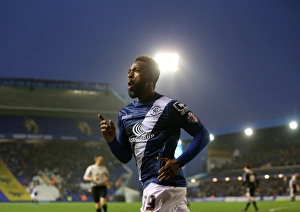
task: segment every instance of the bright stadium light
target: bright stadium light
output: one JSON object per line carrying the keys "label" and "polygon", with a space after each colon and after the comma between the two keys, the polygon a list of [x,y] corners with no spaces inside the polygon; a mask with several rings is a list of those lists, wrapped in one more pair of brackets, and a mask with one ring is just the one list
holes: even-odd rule
{"label": "bright stadium light", "polygon": [[238,181],[241,181],[243,179],[240,175],[238,178]]}
{"label": "bright stadium light", "polygon": [[270,177],[270,176],[266,174],[264,177],[265,179],[269,179]]}
{"label": "bright stadium light", "polygon": [[212,134],[210,134],[210,141],[213,141],[214,139],[214,135]]}
{"label": "bright stadium light", "polygon": [[158,53],[154,58],[158,64],[161,72],[174,72],[178,70],[178,58],[179,58],[178,54],[174,53]]}
{"label": "bright stadium light", "polygon": [[191,179],[191,183],[195,183],[197,181],[195,179]]}
{"label": "bright stadium light", "polygon": [[212,180],[213,182],[217,182],[218,181],[217,178],[213,178]]}
{"label": "bright stadium light", "polygon": [[251,128],[247,128],[246,130],[245,128],[245,133],[247,136],[251,136],[253,134],[253,130]]}
{"label": "bright stadium light", "polygon": [[283,178],[284,175],[282,174],[278,174],[278,178]]}
{"label": "bright stadium light", "polygon": [[295,121],[293,121],[289,123],[290,128],[292,129],[296,129],[298,126],[297,122]]}
{"label": "bright stadium light", "polygon": [[225,177],[225,181],[227,182],[231,180],[230,179],[229,177]]}

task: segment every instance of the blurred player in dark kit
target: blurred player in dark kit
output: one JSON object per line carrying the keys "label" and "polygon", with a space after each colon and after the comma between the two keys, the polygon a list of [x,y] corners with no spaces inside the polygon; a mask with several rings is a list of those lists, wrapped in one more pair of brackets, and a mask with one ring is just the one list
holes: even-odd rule
{"label": "blurred player in dark kit", "polygon": [[244,167],[244,171],[242,188],[246,188],[246,195],[248,198],[248,202],[244,210],[242,211],[247,211],[247,210],[251,203],[252,203],[256,211],[258,211],[258,208],[255,199],[255,194],[256,190],[259,190],[259,182],[256,175],[250,168],[251,167],[247,165],[245,166]]}
{"label": "blurred player in dark kit", "polygon": [[289,186],[290,192],[291,201],[294,202],[296,201],[296,195],[299,190],[299,186],[297,182],[297,174],[293,174],[289,182]]}

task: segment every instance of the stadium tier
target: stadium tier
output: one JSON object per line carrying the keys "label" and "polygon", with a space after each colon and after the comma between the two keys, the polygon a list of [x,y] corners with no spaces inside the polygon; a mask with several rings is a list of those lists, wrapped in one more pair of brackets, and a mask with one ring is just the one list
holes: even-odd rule
{"label": "stadium tier", "polygon": [[99,112],[110,118],[115,118],[118,110],[126,104],[126,100],[119,94],[111,88],[110,84],[102,83],[85,83],[65,81],[42,80],[26,79],[14,79],[0,78],[0,107],[1,115],[24,116],[60,117],[85,118],[95,118]]}
{"label": "stadium tier", "polygon": [[26,79],[16,79],[0,78],[0,139],[13,139],[58,140],[99,140],[100,133],[97,128],[98,124],[97,114],[100,113],[108,119],[116,120],[118,110],[126,104],[125,100],[107,84],[103,83],[85,83],[65,81],[42,80]]}

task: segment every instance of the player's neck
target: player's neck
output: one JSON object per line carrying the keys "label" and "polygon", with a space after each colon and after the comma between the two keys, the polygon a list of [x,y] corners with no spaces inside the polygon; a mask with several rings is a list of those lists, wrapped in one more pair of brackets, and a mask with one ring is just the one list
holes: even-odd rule
{"label": "player's neck", "polygon": [[148,92],[143,94],[144,95],[142,95],[138,97],[138,101],[143,103],[151,101],[153,96],[155,93],[155,92],[156,91],[152,90]]}

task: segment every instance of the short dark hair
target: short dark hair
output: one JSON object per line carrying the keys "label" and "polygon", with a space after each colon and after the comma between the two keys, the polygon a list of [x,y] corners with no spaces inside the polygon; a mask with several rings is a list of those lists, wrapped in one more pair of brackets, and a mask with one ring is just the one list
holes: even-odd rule
{"label": "short dark hair", "polygon": [[248,169],[252,168],[249,166],[251,165],[245,165],[244,167]]}
{"label": "short dark hair", "polygon": [[146,55],[141,55],[136,58],[135,62],[140,61],[144,62],[146,63],[149,70],[154,77],[154,83],[156,84],[157,80],[158,81],[160,74],[159,66],[158,65],[154,58]]}
{"label": "short dark hair", "polygon": [[96,154],[94,157],[94,159],[98,158],[99,157],[103,157],[100,155]]}

